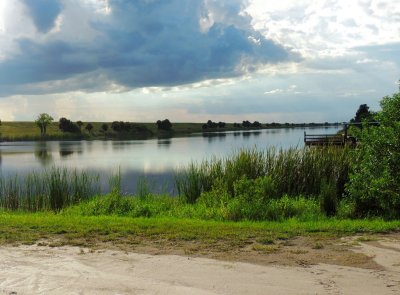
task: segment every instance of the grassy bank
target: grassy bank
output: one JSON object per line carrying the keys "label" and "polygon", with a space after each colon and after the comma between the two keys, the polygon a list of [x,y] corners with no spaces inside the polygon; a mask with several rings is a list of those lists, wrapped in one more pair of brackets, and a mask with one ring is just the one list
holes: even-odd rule
{"label": "grassy bank", "polygon": [[178,197],[152,195],[145,179],[138,186],[137,197],[120,196],[120,174],[111,180],[112,193],[107,196],[95,196],[99,191],[98,176],[86,173],[57,168],[51,169],[42,173],[31,173],[24,176],[0,177],[0,208],[11,210],[38,211],[52,210],[56,212],[69,206],[79,204],[83,211],[94,215],[105,214],[115,214],[138,217],[143,216],[166,216],[223,220],[280,220],[296,216],[303,219],[311,219],[326,215],[337,215],[347,217],[343,204],[344,184],[347,180],[351,157],[350,153],[344,149],[327,148],[323,149],[282,150],[270,149],[263,151],[252,149],[239,151],[226,158],[194,163],[185,168],[176,171],[175,182]]}
{"label": "grassy bank", "polygon": [[273,243],[274,240],[280,240],[302,235],[335,236],[351,235],[357,233],[383,233],[400,229],[400,221],[393,221],[387,222],[380,220],[347,220],[327,219],[316,221],[301,222],[295,219],[290,219],[283,222],[228,222],[208,221],[193,219],[161,218],[136,218],[112,216],[85,216],[69,214],[37,213],[13,213],[1,212],[0,217],[0,244],[25,243],[29,244],[42,240],[49,240],[55,245],[67,244],[81,246],[90,246],[99,243],[129,244],[133,245],[147,241],[161,243],[191,241],[212,245],[220,243],[237,247],[256,241],[266,244]]}
{"label": "grassy bank", "polygon": [[176,174],[176,183],[179,193],[176,197],[165,195],[152,195],[145,181],[135,196],[121,195],[120,174],[111,179],[111,193],[99,196],[96,176],[87,173],[54,168],[41,174],[33,173],[23,177],[0,178],[0,243],[32,243],[43,240],[53,246],[62,245],[93,246],[103,242],[114,245],[134,247],[139,244],[160,247],[182,243],[200,244],[204,247],[221,247],[224,252],[253,245],[255,249],[269,251],[268,245],[297,236],[334,237],[359,233],[381,233],[400,230],[400,220],[385,221],[377,216],[371,216],[367,219],[353,219],[357,216],[356,207],[357,199],[352,199],[345,188],[354,159],[352,151],[344,149],[329,148],[325,149],[279,150],[270,149],[263,152],[255,150],[242,150],[228,157],[190,165]]}

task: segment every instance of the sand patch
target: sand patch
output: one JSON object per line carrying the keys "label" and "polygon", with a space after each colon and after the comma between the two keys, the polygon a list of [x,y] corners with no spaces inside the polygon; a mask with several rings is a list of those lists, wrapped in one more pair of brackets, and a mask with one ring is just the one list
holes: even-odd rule
{"label": "sand patch", "polygon": [[[96,250],[69,246],[53,247],[35,245],[14,247],[5,246],[0,248],[0,294],[356,294],[400,294],[400,249],[397,239],[386,238],[375,241],[358,242],[354,249],[360,255],[368,256],[380,266],[372,269],[322,263],[302,266],[295,266],[268,264],[266,265],[178,255],[155,255],[134,253],[117,250]],[[293,255],[306,255],[310,252],[300,249],[293,249]]]}

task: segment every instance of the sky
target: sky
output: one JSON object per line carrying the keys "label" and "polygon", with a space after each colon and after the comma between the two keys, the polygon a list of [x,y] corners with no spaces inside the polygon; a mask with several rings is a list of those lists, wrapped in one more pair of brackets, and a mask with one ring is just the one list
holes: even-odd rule
{"label": "sky", "polygon": [[172,122],[204,122],[210,119],[214,121],[239,122],[244,120],[265,122],[343,122],[352,118],[360,104],[368,104],[372,110],[378,110],[380,98],[398,91],[400,75],[400,7],[395,0],[211,0],[0,0],[0,120],[5,121],[33,121],[40,113],[47,112],[57,120],[61,117],[85,121],[123,121],[149,122],[167,118]]}

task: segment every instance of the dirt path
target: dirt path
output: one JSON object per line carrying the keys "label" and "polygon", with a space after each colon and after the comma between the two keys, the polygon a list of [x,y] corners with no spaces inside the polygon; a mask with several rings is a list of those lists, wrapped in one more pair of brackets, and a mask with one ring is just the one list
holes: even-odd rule
{"label": "dirt path", "polygon": [[93,250],[70,247],[25,246],[0,248],[0,294],[204,294],[373,294],[400,294],[400,246],[397,240],[386,238],[377,241],[365,241],[355,247],[354,251],[372,257],[379,267],[372,269],[327,264],[307,265],[303,267],[271,264],[265,265],[172,255],[155,255],[131,253],[114,250]]}

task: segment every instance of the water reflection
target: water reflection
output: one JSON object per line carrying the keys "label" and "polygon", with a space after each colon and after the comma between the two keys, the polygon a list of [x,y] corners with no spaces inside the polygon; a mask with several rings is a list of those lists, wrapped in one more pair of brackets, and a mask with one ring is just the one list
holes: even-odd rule
{"label": "water reflection", "polygon": [[227,133],[223,132],[210,132],[208,133],[204,133],[201,135],[205,138],[207,138],[208,143],[211,143],[218,139],[220,141],[224,141],[227,135]]}
{"label": "water reflection", "polygon": [[59,153],[60,157],[64,158],[69,156],[75,153],[73,152],[75,151],[69,150],[67,150],[63,149],[65,150],[60,150]]}
{"label": "water reflection", "polygon": [[164,148],[169,149],[171,145],[172,141],[171,138],[167,138],[169,139],[158,139],[157,142],[158,148]]}
{"label": "water reflection", "polygon": [[35,157],[42,166],[47,166],[53,163],[53,158],[50,147],[48,143],[49,142],[44,142],[40,141],[42,142],[37,142],[36,144],[34,153]]}
{"label": "water reflection", "polygon": [[121,183],[121,189],[123,193],[128,194],[133,192],[137,193],[142,190],[147,190],[150,192],[161,194],[176,195],[175,184],[175,178],[173,170],[169,170],[162,173],[144,173],[141,171],[123,171],[124,176]]}
{"label": "water reflection", "polygon": [[83,153],[82,142],[80,141],[75,141],[73,142],[59,142],[59,154],[61,158],[65,158],[69,156],[70,156],[76,152],[79,154],[81,154]]}
{"label": "water reflection", "polygon": [[238,131],[197,134],[190,137],[167,138],[147,140],[103,141],[79,141],[67,142],[63,141],[41,142],[0,143],[0,162],[3,175],[10,175],[15,173],[22,174],[35,170],[40,171],[50,165],[88,171],[99,175],[103,178],[104,188],[106,191],[109,177],[121,168],[123,189],[127,192],[135,192],[139,178],[144,175],[149,178],[152,189],[158,192],[168,191],[169,194],[173,189],[174,175],[173,171],[186,166],[191,162],[199,162],[214,157],[225,157],[242,148],[256,148],[262,151],[271,146],[286,149],[293,146],[304,147],[303,141],[304,131],[316,134],[321,133],[336,133],[340,126],[334,128],[287,128],[246,131]]}
{"label": "water reflection", "polygon": [[131,141],[112,141],[112,149],[117,151],[120,150],[124,150],[128,148],[133,145],[143,145],[145,141],[146,140],[133,140]]}

